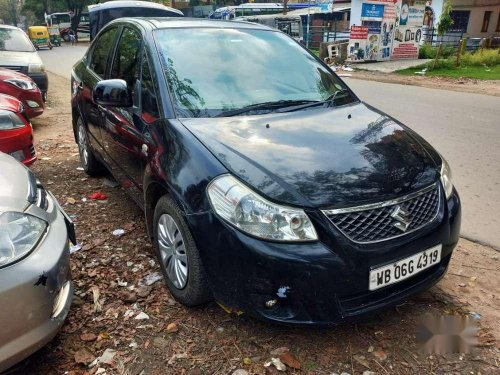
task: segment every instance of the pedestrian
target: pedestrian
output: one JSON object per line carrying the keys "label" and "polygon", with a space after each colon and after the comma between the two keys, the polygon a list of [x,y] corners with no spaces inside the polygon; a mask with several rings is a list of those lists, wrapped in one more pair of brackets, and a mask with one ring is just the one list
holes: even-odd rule
{"label": "pedestrian", "polygon": [[69,32],[70,33],[68,33],[71,44],[71,45],[75,45],[76,43],[76,36],[73,30],[71,28]]}

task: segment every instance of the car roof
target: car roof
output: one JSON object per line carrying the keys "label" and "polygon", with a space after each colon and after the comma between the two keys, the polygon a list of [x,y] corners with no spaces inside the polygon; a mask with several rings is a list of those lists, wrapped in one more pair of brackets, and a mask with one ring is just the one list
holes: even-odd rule
{"label": "car roof", "polygon": [[186,28],[214,28],[237,29],[250,29],[275,30],[264,25],[249,22],[239,21],[216,20],[195,18],[177,17],[126,17],[116,20],[116,22],[138,22],[152,29]]}
{"label": "car roof", "polygon": [[140,7],[160,9],[175,9],[165,6],[165,5],[152,2],[144,1],[124,1],[109,1],[104,3],[94,4],[88,6],[89,12],[92,12],[105,9],[121,8],[126,7]]}
{"label": "car roof", "polygon": [[18,28],[19,27],[9,25],[1,24],[0,23],[0,28],[10,29],[14,29],[22,31],[22,29]]}

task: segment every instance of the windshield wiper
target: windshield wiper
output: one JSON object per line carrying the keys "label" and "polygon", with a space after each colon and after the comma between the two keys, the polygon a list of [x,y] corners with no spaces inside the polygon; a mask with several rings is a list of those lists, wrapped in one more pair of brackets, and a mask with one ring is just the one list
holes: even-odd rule
{"label": "windshield wiper", "polygon": [[316,106],[327,104],[334,106],[335,99],[336,99],[338,95],[344,93],[349,93],[348,89],[344,88],[345,89],[340,89],[335,92],[326,99],[321,101],[316,101],[295,106],[282,109],[277,112],[290,112],[299,110]]}
{"label": "windshield wiper", "polygon": [[271,101],[253,104],[238,109],[223,111],[215,117],[229,117],[234,116],[245,113],[255,110],[272,110],[282,108],[291,107],[291,106],[295,107],[301,105],[309,105],[322,103],[321,101],[307,100],[281,100],[277,101]]}

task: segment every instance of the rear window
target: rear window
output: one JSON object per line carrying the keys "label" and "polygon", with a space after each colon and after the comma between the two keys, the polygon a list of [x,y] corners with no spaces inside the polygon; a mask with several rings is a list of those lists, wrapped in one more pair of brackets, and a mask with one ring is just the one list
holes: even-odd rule
{"label": "rear window", "polygon": [[16,29],[10,29],[0,28],[0,51],[30,52],[36,51],[35,50],[27,35],[23,31]]}

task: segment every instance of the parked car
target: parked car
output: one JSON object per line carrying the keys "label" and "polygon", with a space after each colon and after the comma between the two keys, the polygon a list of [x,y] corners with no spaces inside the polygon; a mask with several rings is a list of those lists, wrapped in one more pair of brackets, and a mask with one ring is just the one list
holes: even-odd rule
{"label": "parked car", "polygon": [[459,237],[461,207],[448,164],[433,147],[408,127],[360,100],[332,70],[292,38],[277,30],[251,23],[179,19],[128,19],[114,20],[101,31],[72,73],[72,100],[73,128],[84,170],[92,176],[108,169],[144,211],[148,232],[154,243],[166,283],[174,298],[189,307],[213,299],[232,309],[277,322],[304,324],[333,324],[374,313],[431,287],[444,275]]}
{"label": "parked car", "polygon": [[88,6],[89,12],[89,27],[90,39],[91,41],[107,23],[115,19],[123,17],[183,17],[183,12],[177,9],[153,2],[146,1],[119,0],[110,2],[94,4]]}
{"label": "parked car", "polygon": [[25,33],[19,28],[7,25],[0,25],[0,39],[3,43],[0,43],[0,68],[7,68],[27,75],[36,82],[41,91],[44,102],[47,98],[48,84],[48,79],[45,67],[35,48]]}
{"label": "parked car", "polygon": [[0,94],[4,94],[12,96],[18,99],[23,103],[25,112],[29,120],[44,113],[44,105],[41,91],[32,79],[25,75],[8,69],[0,68]]}
{"label": "parked car", "polygon": [[52,194],[43,188],[31,171],[11,157],[0,152],[0,304],[0,320],[2,327],[0,334],[0,373],[41,348],[54,337],[63,323],[69,310],[72,299],[73,288],[70,278],[69,255],[69,240],[76,242],[73,225]]}
{"label": "parked car", "polygon": [[29,167],[37,158],[36,150],[33,141],[33,132],[32,127],[28,119],[24,113],[24,105],[17,99],[8,95],[0,94],[0,151],[8,154]]}

